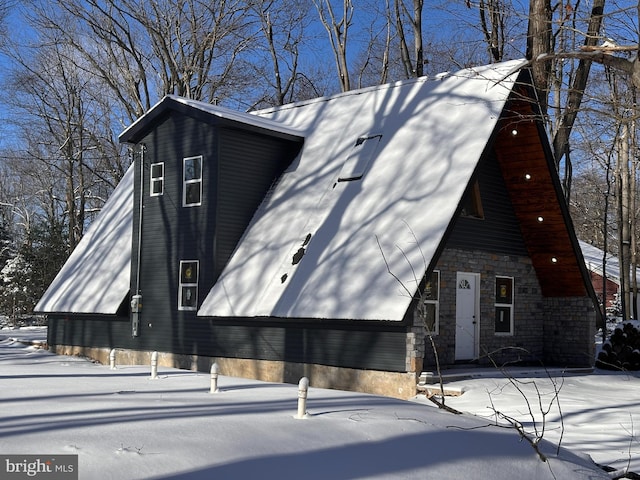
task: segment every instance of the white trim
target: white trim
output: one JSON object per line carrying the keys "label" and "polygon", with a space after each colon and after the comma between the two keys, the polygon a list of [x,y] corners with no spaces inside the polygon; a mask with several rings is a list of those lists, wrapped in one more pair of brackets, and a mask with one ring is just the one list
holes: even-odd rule
{"label": "white trim", "polygon": [[501,275],[496,275],[494,281],[494,287],[497,287],[497,283],[498,279],[507,279],[511,280],[511,303],[500,303],[496,301],[494,310],[499,307],[506,308],[510,308],[510,327],[509,332],[499,332],[495,331],[495,328],[497,317],[494,321],[494,336],[515,336],[514,320],[515,300],[515,281],[514,277]]}
{"label": "white trim", "polygon": [[[193,311],[197,310],[198,300],[198,291],[199,269],[199,260],[181,260],[178,273],[179,278],[178,287],[178,310],[187,311]],[[195,282],[183,282],[182,273],[183,265],[189,263],[195,263],[196,269]],[[195,288],[195,303],[192,305],[183,305],[183,288]]]}
{"label": "white trim", "polygon": [[[480,299],[481,277],[480,273],[468,272],[463,272],[457,271],[456,276],[455,290],[456,292],[455,301],[456,309],[455,318],[456,332],[455,339],[456,337],[455,358],[457,360],[472,360],[477,359],[479,355],[480,334]],[[461,283],[461,276],[470,276],[474,278],[473,319],[473,347],[472,358],[467,358],[459,354],[458,339],[466,333],[458,328],[458,294],[459,286]]]}
{"label": "white trim", "polygon": [[[203,172],[204,164],[202,155],[197,155],[183,158],[182,190],[182,207],[191,207],[200,206],[202,203],[202,196],[203,190],[202,186],[203,178]],[[199,159],[200,163],[200,167],[199,176],[195,178],[191,179],[186,179],[186,170],[185,166],[187,161],[195,160]],[[199,189],[199,202],[187,203],[187,185],[194,185],[198,183]]]}
{"label": "white trim", "polygon": [[[158,162],[150,164],[150,172],[149,191],[149,195],[153,197],[154,196],[162,196],[164,192],[164,162]],[[155,178],[153,174],[154,167],[158,166],[162,167],[161,168],[161,175]],[[154,184],[159,182],[161,186],[160,192],[154,192]]]}

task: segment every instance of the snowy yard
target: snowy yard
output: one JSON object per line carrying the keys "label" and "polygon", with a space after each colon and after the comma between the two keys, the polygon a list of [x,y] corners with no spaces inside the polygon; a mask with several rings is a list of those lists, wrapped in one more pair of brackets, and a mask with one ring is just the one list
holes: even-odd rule
{"label": "snowy yard", "polygon": [[40,338],[44,329],[0,330],[0,455],[17,454],[78,454],[80,479],[204,478],[211,479],[259,478],[264,479],[311,478],[326,479],[399,478],[574,479],[613,478],[621,472],[606,473],[593,465],[584,454],[603,464],[640,473],[640,444],[635,432],[640,429],[640,381],[637,375],[604,372],[556,378],[556,387],[547,377],[531,375],[541,394],[532,395],[533,384],[522,385],[537,420],[543,420],[537,398],[546,409],[558,390],[562,417],[554,401],[546,417],[544,438],[556,443],[562,437],[562,449],[557,456],[555,446],[541,442],[549,461],[543,464],[529,444],[521,440],[513,429],[490,426],[494,421],[493,408],[524,423],[527,430],[533,430],[526,400],[501,374],[457,381],[451,385],[465,391],[460,397],[447,397],[447,404],[473,415],[455,415],[438,410],[422,396],[408,402],[378,396],[310,388],[307,419],[296,419],[297,387],[221,376],[219,393],[209,394],[209,374],[160,367],[158,380],[151,380],[148,366],[120,366],[115,371],[80,358],[57,356],[14,340]]}

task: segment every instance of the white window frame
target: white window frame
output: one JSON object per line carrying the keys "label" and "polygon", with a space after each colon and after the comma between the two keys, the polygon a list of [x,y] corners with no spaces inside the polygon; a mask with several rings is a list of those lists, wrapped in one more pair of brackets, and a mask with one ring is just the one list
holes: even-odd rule
{"label": "white window frame", "polygon": [[[181,260],[178,274],[179,278],[178,295],[178,310],[187,311],[193,311],[197,310],[198,300],[198,291],[199,269],[199,260]],[[183,277],[183,264],[195,264],[196,268],[195,277],[192,281],[187,281]],[[191,305],[183,305],[183,293],[185,288],[195,289],[195,302]]]}
{"label": "white window frame", "polygon": [[[160,162],[156,163],[152,163],[150,166],[150,196],[159,196],[163,195],[164,191],[164,162]],[[154,176],[154,167],[160,167],[161,172],[161,176]],[[158,184],[159,183],[161,187],[159,192],[154,192],[154,185]]]}
{"label": "white window frame", "polygon": [[[422,302],[426,309],[426,305],[434,305],[435,309],[435,317],[434,326],[433,330],[429,330],[426,324],[424,325],[427,332],[432,335],[439,335],[439,312],[440,286],[441,278],[439,270],[434,270],[431,275],[435,274],[437,277],[437,283],[436,300],[423,298]],[[425,284],[425,290],[426,288],[426,282]],[[425,313],[426,316],[426,310]]]}
{"label": "white window frame", "polygon": [[[200,206],[202,203],[202,181],[204,164],[202,154],[201,155],[188,157],[183,158],[183,186],[182,201],[183,207],[189,207]],[[186,165],[188,161],[192,161],[194,160],[199,160],[200,166],[199,177],[187,179],[186,176],[187,172]],[[187,191],[189,186],[197,184],[199,188],[199,202],[187,203]]]}
{"label": "white window frame", "polygon": [[495,325],[497,325],[497,320],[498,308],[509,308],[509,332],[500,332],[496,331],[494,326],[494,334],[497,336],[514,336],[514,316],[515,294],[515,281],[514,277],[498,275],[495,278],[495,286],[497,290],[497,288],[499,279],[507,279],[511,281],[511,303],[498,302],[497,295],[496,296],[495,308],[496,316],[495,321]]}

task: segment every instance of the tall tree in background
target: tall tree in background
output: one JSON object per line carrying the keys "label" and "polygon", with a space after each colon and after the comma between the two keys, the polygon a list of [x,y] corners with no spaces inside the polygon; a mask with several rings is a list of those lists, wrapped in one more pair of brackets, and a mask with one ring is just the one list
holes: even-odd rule
{"label": "tall tree in background", "polygon": [[254,34],[248,27],[248,3],[239,0],[206,2],[198,0],[161,0],[150,2],[140,2],[132,0],[48,0],[39,2],[33,14],[39,28],[51,30],[50,34],[77,51],[91,68],[92,73],[110,88],[119,102],[127,123],[132,122],[150,108],[153,103],[166,94],[173,94],[213,103],[229,95],[232,90],[241,91],[251,79],[243,74],[242,54],[254,40]]}
{"label": "tall tree in background", "polygon": [[[553,120],[550,126],[556,166],[559,170],[563,157],[565,168],[564,178],[565,194],[569,197],[572,172],[569,141],[574,123],[579,112],[586,87],[592,62],[588,59],[580,59],[575,67],[566,68],[564,62],[565,55],[556,56],[558,48],[565,52],[578,49],[576,32],[582,32],[584,46],[595,46],[601,41],[600,34],[604,12],[605,0],[594,0],[590,10],[585,18],[579,18],[584,13],[573,6],[571,2],[560,2],[552,7],[550,0],[531,0],[527,38],[527,58],[531,61],[533,82],[537,92],[542,114]],[[550,105],[554,107],[553,112],[549,112]],[[584,30],[581,25],[587,25]],[[554,24],[557,28],[554,32]]]}
{"label": "tall tree in background", "polygon": [[351,90],[351,83],[349,69],[349,64],[347,55],[349,40],[349,32],[352,25],[354,13],[354,6],[351,0],[342,0],[340,7],[340,15],[337,15],[331,0],[313,0],[321,22],[328,36],[336,67],[341,91],[344,92]]}
{"label": "tall tree in background", "polygon": [[[478,6],[480,21],[480,27],[485,39],[491,62],[499,62],[503,61],[504,57],[506,42],[505,36],[507,12],[508,6],[503,0],[480,0]],[[467,6],[471,8],[471,2],[467,0]]]}
{"label": "tall tree in background", "polygon": [[[306,98],[304,91],[306,85],[313,85],[314,80],[305,75],[300,70],[299,62],[301,54],[300,50],[304,46],[309,20],[310,0],[297,0],[293,3],[275,0],[253,0],[251,4],[251,13],[256,16],[264,41],[264,49],[267,58],[263,62],[259,61],[261,48],[256,49],[256,61],[251,68],[271,87],[263,93],[262,97],[255,100],[251,109],[255,106],[259,107],[281,105],[292,101]],[[319,94],[315,91],[310,94],[316,98]]]}
{"label": "tall tree in background", "polygon": [[[108,148],[104,139],[105,118],[109,116],[99,101],[100,94],[91,78],[74,59],[74,52],[64,45],[53,44],[39,47],[33,56],[21,58],[22,66],[13,73],[14,107],[23,111],[16,128],[22,129],[30,145],[25,157],[32,162],[32,172],[36,175],[43,170],[52,176],[50,194],[56,199],[65,198],[59,214],[65,217],[68,228],[68,246],[72,251],[83,235],[89,211],[100,206],[105,199],[101,193],[107,194],[120,178],[110,176],[115,172],[119,176],[122,169],[119,165],[105,165],[109,161],[97,153]],[[110,182],[107,189],[99,184],[106,181]],[[45,204],[41,211],[48,211]]]}
{"label": "tall tree in background", "polygon": [[[422,26],[423,0],[412,0],[409,6],[404,0],[394,0],[395,24],[399,42],[400,56],[404,69],[405,78],[412,78],[424,76],[424,66],[425,60],[423,44]],[[405,24],[409,24],[413,40],[413,50],[409,46],[409,41],[405,32]]]}

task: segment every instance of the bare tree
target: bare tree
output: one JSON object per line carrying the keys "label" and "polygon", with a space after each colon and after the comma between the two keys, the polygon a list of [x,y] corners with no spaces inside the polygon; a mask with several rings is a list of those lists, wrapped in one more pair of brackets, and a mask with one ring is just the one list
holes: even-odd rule
{"label": "bare tree", "polygon": [[352,24],[354,13],[354,7],[351,0],[342,0],[341,11],[341,16],[337,16],[332,5],[331,0],[312,0],[318,12],[320,20],[328,35],[331,49],[334,57],[340,85],[341,91],[345,92],[351,90],[351,83],[347,55],[349,35],[349,31]]}
{"label": "bare tree", "polygon": [[[400,54],[404,68],[406,78],[419,77],[424,75],[424,66],[425,60],[423,46],[422,23],[422,16],[424,3],[423,0],[412,0],[411,5],[408,7],[404,0],[394,0],[395,22],[399,42]],[[404,25],[405,23],[409,25],[413,39],[413,55],[411,55],[408,41]]]}
{"label": "bare tree", "polygon": [[[22,113],[13,120],[28,150],[22,155],[30,167],[25,169],[19,162],[14,162],[14,167],[21,176],[35,176],[42,183],[34,186],[38,192],[47,194],[40,207],[52,220],[59,215],[66,217],[69,246],[72,250],[82,237],[91,211],[100,207],[113,187],[122,175],[125,165],[111,143],[105,139],[105,126],[110,125],[109,112],[99,100],[100,93],[90,77],[73,59],[74,53],[62,44],[39,45],[34,54],[14,52],[14,59],[17,65],[12,74],[13,107]],[[99,156],[100,152],[115,154],[115,158]],[[57,210],[61,202],[64,206]]]}
{"label": "bare tree", "polygon": [[252,66],[259,76],[265,79],[270,89],[254,102],[254,106],[265,106],[282,105],[288,102],[305,98],[298,86],[304,84],[309,77],[299,70],[300,50],[305,44],[305,36],[310,18],[308,0],[298,0],[294,3],[275,0],[256,0],[251,3],[251,11],[256,16],[264,41],[264,49],[268,58],[265,62],[261,62],[258,54],[256,62]]}
{"label": "bare tree", "polygon": [[117,99],[128,123],[139,117],[160,97],[166,94],[175,94],[204,101],[213,102],[231,92],[231,84],[239,91],[248,80],[237,68],[243,53],[253,41],[253,33],[248,30],[245,15],[249,6],[240,0],[205,2],[198,0],[162,0],[141,3],[133,0],[54,0],[38,2],[32,12],[32,21],[40,31],[49,31],[48,36],[66,44],[80,54],[89,71],[108,87]]}
{"label": "bare tree", "polygon": [[[491,62],[500,62],[504,59],[505,43],[505,37],[507,6],[503,0],[479,0],[478,7],[480,18],[480,26],[486,42]],[[471,2],[467,0],[467,6],[471,7]]]}

